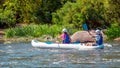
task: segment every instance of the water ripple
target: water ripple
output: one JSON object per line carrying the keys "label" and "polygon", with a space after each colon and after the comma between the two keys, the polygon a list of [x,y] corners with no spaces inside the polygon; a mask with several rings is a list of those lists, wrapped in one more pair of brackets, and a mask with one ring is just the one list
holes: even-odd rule
{"label": "water ripple", "polygon": [[120,44],[114,43],[112,43],[113,47],[109,48],[106,48],[102,50],[89,50],[83,51],[75,50],[71,50],[55,49],[41,49],[32,47],[30,43],[15,43],[13,44],[5,44],[1,45],[0,43],[0,68],[30,68],[43,67],[48,67],[65,68],[97,68],[113,68],[120,67],[119,62],[120,64],[120,46],[117,46]]}

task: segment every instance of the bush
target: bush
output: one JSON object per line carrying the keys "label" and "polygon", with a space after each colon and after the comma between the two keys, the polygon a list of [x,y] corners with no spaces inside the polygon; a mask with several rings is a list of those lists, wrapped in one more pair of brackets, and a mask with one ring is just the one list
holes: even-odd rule
{"label": "bush", "polygon": [[109,27],[106,33],[106,34],[108,38],[109,39],[113,39],[119,37],[120,37],[120,28],[118,24],[116,23],[114,24],[112,24],[110,28]]}
{"label": "bush", "polygon": [[77,0],[77,2],[73,3],[75,2],[68,2],[63,5],[63,7],[56,11],[57,12],[52,13],[52,22],[56,24],[65,25],[72,24],[75,26],[73,27],[80,28],[81,30],[83,23],[87,23],[90,28],[95,28],[99,26],[99,27],[103,27],[101,26],[106,25],[106,22],[104,18],[105,16],[104,12],[105,14],[105,9],[104,2],[99,0],[86,0],[88,1],[82,0]]}
{"label": "bush", "polygon": [[[7,24],[6,25],[7,26],[10,27],[15,25],[15,21],[17,21],[15,19],[14,12],[10,10],[7,10],[3,12],[4,11],[0,10],[0,24]],[[5,25],[2,25],[4,26],[5,26]]]}

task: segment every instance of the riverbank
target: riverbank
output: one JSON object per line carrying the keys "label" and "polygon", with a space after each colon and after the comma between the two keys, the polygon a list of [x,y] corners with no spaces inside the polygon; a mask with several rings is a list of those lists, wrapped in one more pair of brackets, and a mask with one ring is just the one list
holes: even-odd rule
{"label": "riverbank", "polygon": [[0,43],[4,42],[5,30],[6,29],[0,29]]}
{"label": "riverbank", "polygon": [[4,43],[3,41],[4,44],[12,43],[16,42],[14,43],[27,42],[31,42],[31,40],[35,39],[43,42],[48,41],[53,41],[53,42],[57,40],[51,36],[44,35],[40,37],[15,37],[4,39]]}
{"label": "riverbank", "polygon": [[[31,42],[32,39],[36,39],[42,41],[56,41],[56,39],[55,39],[50,36],[43,35],[43,36],[35,38],[33,37],[14,37],[5,39],[4,35],[5,37],[5,30],[7,29],[0,29],[0,43],[4,43],[4,44],[18,42]],[[112,41],[120,42],[120,37],[116,38]]]}
{"label": "riverbank", "polygon": [[36,37],[17,37],[7,38],[6,40],[5,35],[5,30],[7,29],[0,29],[0,43],[8,44],[8,43],[21,42],[31,42],[31,40],[36,39],[40,41],[55,41],[57,39],[54,39],[50,36],[44,35],[40,37],[34,38]]}

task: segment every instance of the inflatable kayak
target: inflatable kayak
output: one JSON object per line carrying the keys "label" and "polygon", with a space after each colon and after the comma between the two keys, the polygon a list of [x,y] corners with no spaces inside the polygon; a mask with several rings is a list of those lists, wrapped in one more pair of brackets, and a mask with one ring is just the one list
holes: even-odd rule
{"label": "inflatable kayak", "polygon": [[64,49],[74,49],[83,50],[88,49],[86,50],[91,49],[103,49],[104,47],[104,45],[88,46],[86,46],[85,43],[74,43],[66,44],[58,43],[48,42],[50,43],[46,42],[40,42],[36,40],[32,40],[31,43],[33,47],[46,48],[51,48]]}

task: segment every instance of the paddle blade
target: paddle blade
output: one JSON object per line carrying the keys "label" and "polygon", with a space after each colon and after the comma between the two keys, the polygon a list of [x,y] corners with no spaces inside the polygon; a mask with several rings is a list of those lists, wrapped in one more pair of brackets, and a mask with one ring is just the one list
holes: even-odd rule
{"label": "paddle blade", "polygon": [[83,24],[83,29],[87,31],[88,31],[88,27],[86,23]]}

